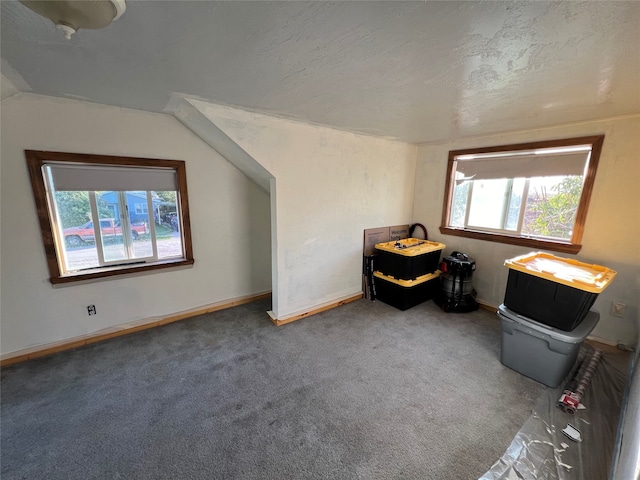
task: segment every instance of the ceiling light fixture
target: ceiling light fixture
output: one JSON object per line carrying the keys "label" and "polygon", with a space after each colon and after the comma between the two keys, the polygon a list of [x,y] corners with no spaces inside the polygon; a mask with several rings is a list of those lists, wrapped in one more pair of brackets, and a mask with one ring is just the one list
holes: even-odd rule
{"label": "ceiling light fixture", "polygon": [[100,29],[107,26],[122,15],[126,9],[126,0],[20,0],[24,5],[33,11],[52,21],[64,34],[68,40],[78,29]]}

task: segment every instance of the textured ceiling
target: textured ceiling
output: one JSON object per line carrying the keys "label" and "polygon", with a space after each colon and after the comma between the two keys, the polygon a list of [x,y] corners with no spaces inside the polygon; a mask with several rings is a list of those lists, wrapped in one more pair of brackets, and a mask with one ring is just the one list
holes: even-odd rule
{"label": "textured ceiling", "polygon": [[640,2],[364,2],[288,2],[128,1],[125,15],[104,30],[81,30],[68,41],[47,21],[13,0],[1,1],[1,51],[3,76],[14,86],[42,93],[152,111],[163,111],[174,92],[216,103],[414,143],[558,124],[640,112]]}

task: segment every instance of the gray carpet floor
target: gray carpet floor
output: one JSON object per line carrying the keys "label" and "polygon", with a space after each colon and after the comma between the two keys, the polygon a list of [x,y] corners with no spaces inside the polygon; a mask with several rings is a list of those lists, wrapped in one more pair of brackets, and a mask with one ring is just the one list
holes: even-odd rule
{"label": "gray carpet floor", "polygon": [[5,368],[1,374],[1,479],[32,479],[477,479],[501,456],[531,412],[537,398],[545,387],[503,366],[499,361],[501,329],[497,316],[484,310],[465,314],[442,313],[432,301],[402,312],[382,303],[362,300],[278,328],[272,325],[265,312],[271,307],[268,301],[255,302]]}

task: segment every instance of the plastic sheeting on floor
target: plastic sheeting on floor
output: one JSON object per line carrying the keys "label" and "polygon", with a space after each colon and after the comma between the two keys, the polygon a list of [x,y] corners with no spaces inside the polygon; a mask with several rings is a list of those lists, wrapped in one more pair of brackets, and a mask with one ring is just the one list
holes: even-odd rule
{"label": "plastic sheeting on floor", "polygon": [[[614,447],[625,386],[630,355],[626,352],[604,354],[581,401],[584,406],[573,415],[567,413],[557,406],[565,386],[578,370],[583,357],[588,359],[590,346],[582,345],[575,365],[564,381],[555,389],[548,388],[540,397],[532,414],[517,434],[504,454],[479,480],[512,480],[533,479],[566,480],[595,480],[608,478]],[[581,432],[582,441],[578,442],[571,439],[563,433],[569,423]]]}

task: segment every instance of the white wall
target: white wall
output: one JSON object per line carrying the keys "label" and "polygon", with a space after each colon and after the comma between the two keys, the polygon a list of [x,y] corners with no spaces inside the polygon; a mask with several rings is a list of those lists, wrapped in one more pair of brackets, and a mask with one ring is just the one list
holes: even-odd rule
{"label": "white wall", "polygon": [[[1,156],[1,352],[5,354],[32,346],[70,338],[128,322],[177,312],[247,295],[269,291],[271,286],[269,198],[267,194],[171,116],[29,94],[18,94],[1,102],[2,135]],[[47,150],[186,160],[195,265],[191,268],[168,270],[124,278],[118,277],[87,284],[52,288],[50,283],[23,149]],[[98,315],[89,317],[85,309],[88,304],[96,304]]]}
{"label": "white wall", "polygon": [[190,102],[275,177],[275,187],[272,191],[272,217],[276,240],[274,244],[274,315],[282,319],[361,292],[363,229],[409,222],[413,195],[416,147],[402,143],[340,131],[196,101]]}
{"label": "white wall", "polygon": [[[481,301],[494,305],[502,303],[508,270],[503,266],[504,260],[529,251],[520,247],[440,235],[439,230],[448,150],[604,133],[606,137],[583,239],[583,249],[575,258],[617,269],[619,275],[595,303],[602,319],[594,334],[614,342],[635,343],[638,329],[640,278],[640,116],[607,120],[428,145],[414,146],[197,102],[199,108],[212,122],[276,177],[272,199],[246,177],[171,116],[28,94],[19,94],[2,101],[1,226],[1,353],[68,338],[132,321],[166,314],[271,289],[270,220],[275,228],[273,249],[274,313],[280,319],[356,294],[361,290],[362,231],[366,228],[413,222],[426,224],[430,238],[447,244],[446,253],[461,249],[476,259],[478,268],[473,280]],[[55,288],[47,281],[48,274],[23,152],[24,148],[186,160],[196,263],[192,268]],[[611,300],[628,303],[627,316],[621,320],[608,314]],[[85,306],[97,305],[98,315],[88,318]]]}
{"label": "white wall", "polygon": [[[440,226],[448,152],[450,150],[601,134],[605,134],[605,138],[583,236],[583,247],[578,255],[554,254],[606,266],[619,272],[616,279],[598,298],[594,307],[601,315],[601,320],[592,335],[614,342],[635,343],[640,325],[640,115],[632,116],[505,134],[459,140],[419,146],[417,165],[413,220],[427,225],[430,239],[446,243],[445,255],[454,250],[464,251],[476,260],[477,270],[473,277],[479,300],[493,306],[499,305],[503,301],[508,273],[504,260],[529,252],[529,248],[458,237],[441,235],[438,228]],[[612,300],[628,304],[625,318],[611,317],[609,313]]]}

